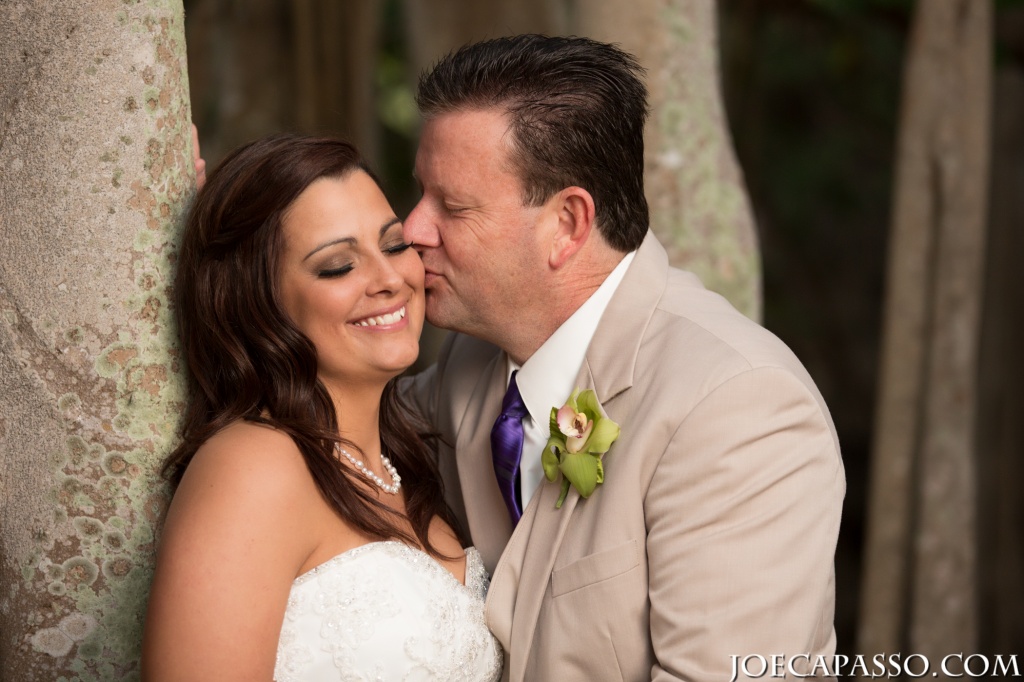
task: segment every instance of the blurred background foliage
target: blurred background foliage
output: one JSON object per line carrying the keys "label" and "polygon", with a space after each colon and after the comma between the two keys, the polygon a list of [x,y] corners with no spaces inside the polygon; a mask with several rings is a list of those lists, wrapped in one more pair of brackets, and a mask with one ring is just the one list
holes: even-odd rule
{"label": "blurred background foliage", "polygon": [[[818,384],[831,409],[841,441],[849,486],[837,558],[837,628],[840,652],[855,653],[864,553],[869,463],[878,388],[880,341],[905,52],[915,4],[909,0],[721,0],[718,4],[720,75],[729,128],[752,204],[763,263],[763,323],[794,349]],[[384,179],[389,196],[401,217],[417,198],[411,176],[418,124],[412,93],[417,72],[410,46],[411,27],[406,2],[387,0],[374,4],[379,15],[365,23],[381,37],[362,71],[373,75],[357,94],[342,72],[328,69],[317,79],[315,88],[345,94],[349,101],[335,104],[336,120],[301,121],[295,103],[302,98],[295,55],[313,48],[319,64],[352,33],[327,35],[312,47],[295,20],[298,0],[185,0],[189,63],[194,112],[206,158],[213,164],[235,145],[273,130],[324,129],[357,138]],[[1012,226],[998,249],[1020,249],[1024,212],[1017,191],[1024,173],[1023,118],[994,129],[994,179],[1010,178],[992,198],[993,213]],[[1020,583],[1024,581],[1018,540],[1010,558],[999,559],[1005,584],[1019,584],[1015,592],[981,593],[981,650],[1007,654],[1024,651],[1022,616],[1005,616],[1005,611],[1022,611]],[[995,3],[995,111],[1009,110],[1024,89],[1024,0],[1000,0]],[[1008,469],[982,462],[978,489],[982,508],[998,477],[1021,474],[1020,463]],[[1020,360],[987,372],[985,382],[1024,385]],[[1008,516],[1015,533],[1024,527],[1019,506],[982,511],[978,523],[989,526],[993,514]],[[986,307],[987,317],[1014,315],[1010,338],[1020,340],[1021,310]],[[993,286],[1014,288],[1022,281],[1012,272]],[[369,143],[358,110],[373,117]],[[998,553],[989,546],[978,549],[983,564]],[[1005,543],[980,529],[978,542]],[[983,414],[978,427],[1002,428],[1003,421],[986,421]],[[351,16],[363,3],[340,3]]]}

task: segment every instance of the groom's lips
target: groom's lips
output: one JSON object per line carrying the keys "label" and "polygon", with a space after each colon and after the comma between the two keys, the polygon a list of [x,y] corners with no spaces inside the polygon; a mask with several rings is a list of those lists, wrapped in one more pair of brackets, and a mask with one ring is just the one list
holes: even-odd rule
{"label": "groom's lips", "polygon": [[429,289],[436,281],[442,278],[442,274],[434,272],[426,268],[424,276],[424,284],[425,288]]}

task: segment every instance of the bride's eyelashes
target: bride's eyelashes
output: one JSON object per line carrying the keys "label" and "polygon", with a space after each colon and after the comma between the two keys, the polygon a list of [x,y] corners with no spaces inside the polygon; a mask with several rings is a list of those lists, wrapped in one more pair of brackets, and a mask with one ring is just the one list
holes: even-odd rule
{"label": "bride's eyelashes", "polygon": [[[317,271],[317,276],[322,279],[327,279],[341,277],[353,270],[354,265],[349,263],[335,268],[325,268]],[[382,247],[382,252],[388,255],[397,255],[402,253],[411,248],[412,243],[401,242],[388,246]]]}
{"label": "bride's eyelashes", "polygon": [[413,245],[410,243],[402,242],[395,245],[388,247],[383,248],[384,252],[390,255],[396,255],[402,253],[408,249]]}
{"label": "bride's eyelashes", "polygon": [[342,276],[353,270],[353,264],[347,264],[337,268],[319,270],[317,276],[322,279],[328,279]]}

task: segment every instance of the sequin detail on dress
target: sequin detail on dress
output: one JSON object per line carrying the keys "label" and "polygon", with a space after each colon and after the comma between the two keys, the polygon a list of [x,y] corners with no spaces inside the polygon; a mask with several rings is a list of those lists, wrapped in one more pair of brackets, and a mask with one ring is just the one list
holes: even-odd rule
{"label": "sequin detail on dress", "polygon": [[278,648],[274,679],[278,682],[374,681],[381,680],[445,680],[475,682],[492,682],[501,678],[502,650],[484,622],[484,601],[489,583],[479,553],[473,548],[467,549],[465,586],[430,555],[398,541],[372,542],[338,555],[296,579],[291,589]]}

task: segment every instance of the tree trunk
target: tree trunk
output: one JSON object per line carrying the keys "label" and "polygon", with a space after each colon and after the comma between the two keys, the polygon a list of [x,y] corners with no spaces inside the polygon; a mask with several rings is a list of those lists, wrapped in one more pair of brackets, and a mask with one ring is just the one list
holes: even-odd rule
{"label": "tree trunk", "polygon": [[680,0],[621,3],[610,0],[578,0],[570,20],[574,32],[617,44],[637,56],[648,71],[647,81],[650,91],[651,116],[646,133],[646,189],[651,211],[651,227],[668,250],[672,264],[697,273],[707,287],[725,296],[742,312],[756,321],[761,318],[761,265],[752,210],[735,155],[725,117],[721,94],[716,3],[712,0]]}
{"label": "tree trunk", "polygon": [[407,29],[411,74],[415,78],[447,53],[473,41],[523,33],[561,34],[569,31],[564,0],[485,0],[469,3],[462,0],[404,0],[403,6]]}
{"label": "tree trunk", "polygon": [[1019,263],[1024,250],[1024,117],[1024,7],[1001,9],[997,28],[1001,43],[1016,51],[1017,60],[1006,60],[996,73],[995,95],[991,222],[986,274],[979,388],[978,449],[979,457],[979,583],[981,590],[980,640],[985,654],[1024,652],[1024,549],[1020,540],[1024,535],[1024,499],[1017,490],[1024,479],[1024,381],[1024,357],[1019,350],[1024,347],[1024,270]]}
{"label": "tree trunk", "polygon": [[881,377],[871,478],[871,492],[859,651],[866,653],[912,651],[937,660],[947,653],[975,650],[977,641],[975,450],[976,387],[989,149],[992,7],[986,0],[931,0],[917,4],[906,63],[888,276]]}
{"label": "tree trunk", "polygon": [[193,186],[181,0],[72,0],[56,3],[3,3],[0,8],[0,323],[0,666],[7,680],[109,680],[137,678],[141,629],[154,555],[154,530],[169,495],[157,471],[174,437],[183,395],[167,302],[172,273],[174,243],[184,201]]}

